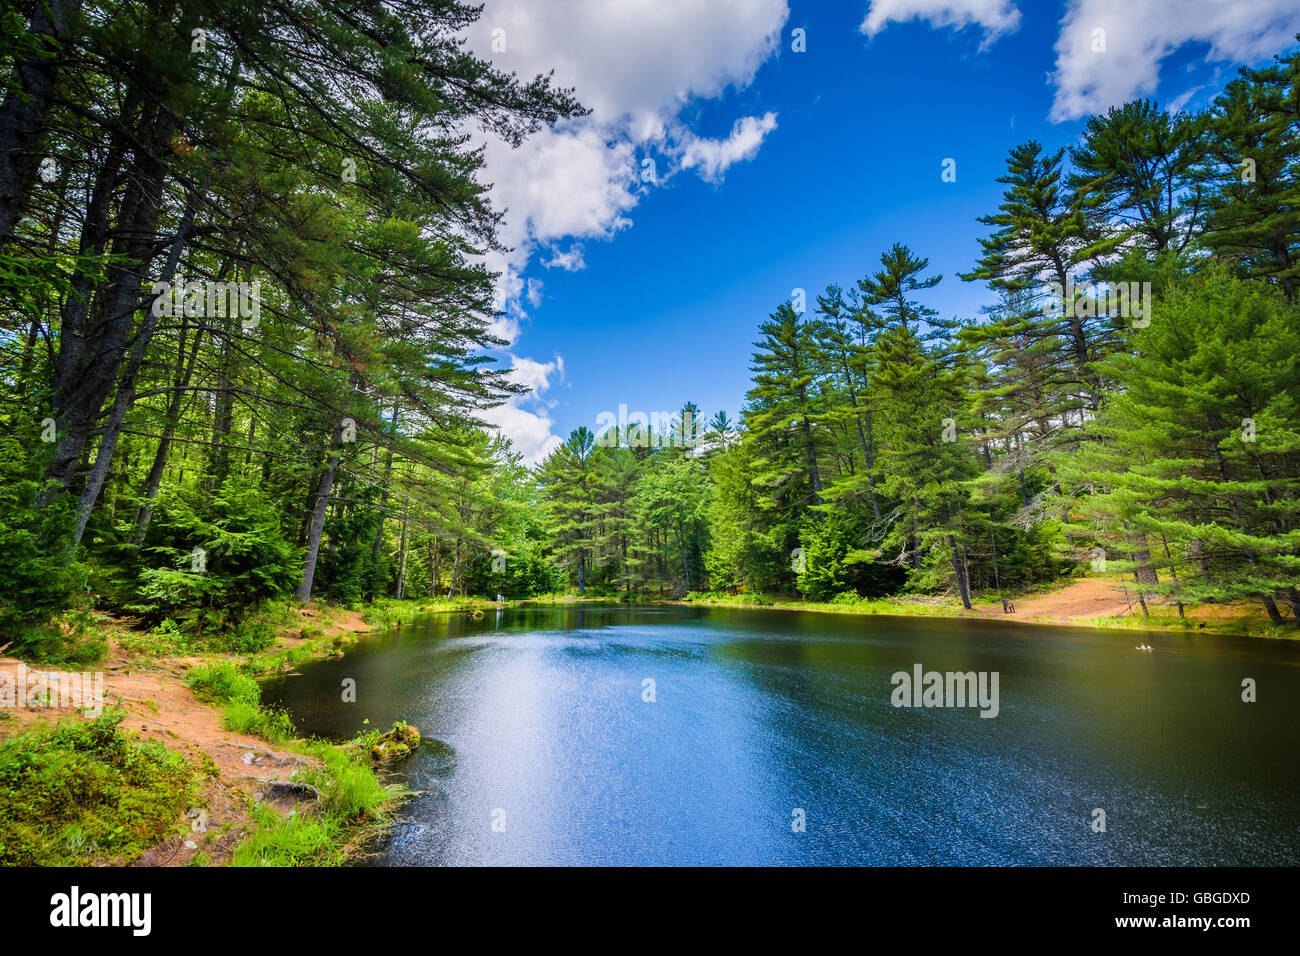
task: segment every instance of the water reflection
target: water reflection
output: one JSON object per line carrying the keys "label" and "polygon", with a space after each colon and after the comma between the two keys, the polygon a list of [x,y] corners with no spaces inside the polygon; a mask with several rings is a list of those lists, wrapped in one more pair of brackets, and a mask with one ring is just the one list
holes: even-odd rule
{"label": "water reflection", "polygon": [[[267,697],[290,708],[300,729],[338,739],[403,718],[452,748],[454,763],[428,747],[405,765],[408,783],[423,794],[408,804],[380,859],[385,863],[828,864],[1275,864],[1300,862],[1300,797],[1291,731],[1300,715],[1296,645],[1221,637],[1145,636],[1155,652],[1138,655],[1133,634],[931,619],[869,618],[779,611],[593,605],[497,610],[482,619],[440,614],[364,641],[343,658],[319,661],[267,686]],[[975,709],[896,709],[890,705],[890,675],[920,662],[927,670],[1000,672],[1000,714],[983,720]],[[1261,690],[1258,704],[1240,702],[1240,678],[1255,677]],[[1096,806],[1107,811],[1108,833],[1095,835],[1087,825]],[[356,681],[357,703],[343,704],[339,688],[348,676]],[[790,829],[795,809],[806,814],[806,833]],[[654,702],[644,700],[646,679],[653,680]]]}

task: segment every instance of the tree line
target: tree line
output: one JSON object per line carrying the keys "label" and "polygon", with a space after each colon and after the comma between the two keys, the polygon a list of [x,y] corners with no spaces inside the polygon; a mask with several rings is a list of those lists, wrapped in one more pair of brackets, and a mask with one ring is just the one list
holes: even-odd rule
{"label": "tree line", "polygon": [[471,555],[528,518],[500,485],[518,477],[518,459],[482,425],[481,412],[518,390],[491,361],[494,278],[482,262],[496,248],[500,214],[488,204],[478,141],[491,135],[516,145],[541,126],[585,112],[569,90],[500,72],[468,52],[461,38],[481,8],[451,0],[393,0],[323,5],[296,2],[5,0],[0,154],[0,630],[39,643],[51,618],[95,605],[157,623],[171,618],[201,634],[226,635],[266,597],[325,595],[343,600],[468,586]]}
{"label": "tree line", "polygon": [[757,328],[750,389],[738,421],[685,404],[671,420],[578,430],[534,469],[482,421],[482,412],[519,391],[492,361],[493,276],[482,264],[501,223],[481,181],[483,135],[517,143],[540,126],[584,113],[572,91],[502,73],[468,53],[459,39],[479,10],[452,0],[390,0],[346,5],[3,0],[5,84],[0,111],[0,633],[41,655],[58,656],[70,625],[96,607],[212,642],[249,642],[248,613],[268,600],[576,593],[665,596],[700,591],[794,593],[825,601],[912,591],[1009,594],[1088,564],[1132,578],[1140,601],[1260,600],[1276,623],[1300,619],[1297,587],[1298,331],[1300,56],[1241,71],[1206,113],[1171,115],[1142,100],[1090,119],[1079,146],[1050,152],[1033,141],[1012,149],[977,262],[957,280],[989,283],[999,299],[984,315],[941,318],[926,299],[940,281],[921,252],[896,243],[863,278],[824,290],[808,310],[783,302]]}
{"label": "tree line", "polygon": [[988,228],[978,258],[959,281],[989,283],[998,301],[978,317],[944,318],[926,303],[942,279],[919,253],[898,242],[879,255],[879,266],[847,287],[830,285],[809,309],[784,301],[758,327],[745,406],[735,428],[720,420],[692,451],[661,441],[650,452],[621,436],[608,448],[580,428],[539,470],[551,517],[549,546],[576,586],[794,593],[818,600],[850,601],[907,590],[952,593],[967,609],[977,591],[1006,595],[1087,567],[1130,579],[1138,606],[1248,600],[1261,602],[1274,624],[1300,624],[1300,385],[1297,280],[1300,274],[1300,55],[1294,52],[1261,69],[1243,69],[1205,113],[1172,115],[1143,99],[1090,118],[1078,146],[1049,151],[1033,140],[1009,150],[999,208],[978,220]]}

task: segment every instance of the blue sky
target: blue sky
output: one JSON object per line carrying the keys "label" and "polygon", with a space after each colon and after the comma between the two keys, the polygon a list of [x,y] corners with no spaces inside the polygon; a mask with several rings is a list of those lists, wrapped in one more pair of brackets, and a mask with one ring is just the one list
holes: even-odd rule
{"label": "blue sky", "polygon": [[[508,217],[504,237],[514,251],[491,262],[501,272],[502,332],[512,343],[501,357],[535,392],[495,412],[495,421],[531,462],[581,424],[594,429],[600,412],[676,410],[686,400],[737,416],[749,383],[750,356],[757,326],[795,287],[807,290],[809,306],[828,283],[851,286],[893,241],[905,242],[945,278],[927,301],[945,315],[971,315],[992,298],[983,284],[963,283],[956,274],[971,267],[987,229],[975,219],[996,209],[1007,150],[1032,137],[1051,149],[1076,143],[1088,113],[1143,94],[1170,108],[1203,107],[1242,62],[1258,62],[1289,47],[1300,24],[1300,6],[1267,0],[1153,2],[984,0],[712,0],[600,3],[590,0],[490,0],[472,42],[501,66],[527,74],[552,67],[594,110],[593,116],[542,135],[518,151],[488,143],[488,176]],[[940,179],[944,159],[956,160],[956,182]],[[794,29],[804,29],[806,52],[793,52]],[[655,183],[641,180],[644,160],[654,160]]]}

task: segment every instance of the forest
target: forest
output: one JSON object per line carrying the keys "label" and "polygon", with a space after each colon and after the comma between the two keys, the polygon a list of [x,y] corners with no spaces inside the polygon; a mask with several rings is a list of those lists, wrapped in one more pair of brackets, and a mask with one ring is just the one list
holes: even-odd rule
{"label": "forest", "polygon": [[[1204,113],[1170,113],[1143,99],[1090,118],[1078,145],[1049,148],[1031,140],[1008,150],[1000,205],[979,220],[987,233],[967,273],[939,276],[921,248],[898,242],[806,303],[797,295],[754,320],[748,396],[737,418],[682,400],[673,420],[579,429],[532,469],[482,417],[520,389],[493,360],[494,275],[481,263],[502,222],[481,178],[484,136],[518,143],[542,126],[584,114],[579,92],[497,71],[457,39],[479,11],[455,0],[339,5],[4,0],[6,84],[0,115],[0,641],[57,660],[69,629],[95,609],[237,647],[255,610],[271,601],[322,599],[352,606],[384,598],[570,594],[639,600],[697,595],[793,595],[841,603],[900,593],[1007,596],[1082,572],[1131,580],[1143,606],[1253,601],[1279,626],[1300,626],[1300,50],[1238,74]],[[943,317],[926,300],[939,282],[987,283],[998,302],[979,316]]]}

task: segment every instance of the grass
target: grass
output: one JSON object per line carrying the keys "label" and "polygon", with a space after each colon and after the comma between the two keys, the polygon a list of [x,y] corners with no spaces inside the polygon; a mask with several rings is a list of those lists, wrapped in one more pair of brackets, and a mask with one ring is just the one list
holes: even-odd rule
{"label": "grass", "polygon": [[[145,633],[97,614],[98,650],[75,657],[78,661],[102,658],[110,634],[131,657],[142,662],[165,657],[204,655],[209,660],[188,670],[183,681],[202,702],[220,708],[226,729],[253,736],[312,760],[293,779],[317,789],[321,797],[282,817],[273,805],[249,801],[253,827],[230,861],[234,865],[336,865],[343,862],[351,845],[388,821],[391,809],[408,795],[406,788],[384,782],[368,755],[379,732],[371,732],[346,745],[296,738],[289,715],[263,705],[257,676],[279,672],[339,650],[360,636],[352,631],[328,634],[339,614],[326,605],[315,606],[316,620],[305,623],[295,608],[269,606],[217,640],[197,637],[167,620]],[[172,834],[189,833],[181,812],[198,798],[200,780],[220,777],[220,771],[205,752],[196,766],[162,745],[115,732],[122,713],[89,722],[70,720],[51,730],[31,731],[0,746],[0,865],[128,864]],[[455,610],[485,603],[458,599],[451,602],[388,602],[386,613],[406,615],[427,610]],[[285,633],[302,641],[291,647],[272,647],[277,635]],[[61,631],[85,645],[85,632],[65,625]],[[211,865],[211,856],[201,849],[188,864]],[[0,711],[0,727],[12,721]],[[218,648],[230,656],[214,659]],[[45,634],[41,647],[53,647]],[[144,705],[156,713],[156,701]],[[74,659],[63,653],[58,662]]]}
{"label": "grass", "polygon": [[320,741],[301,743],[293,749],[316,759],[320,765],[295,773],[295,780],[316,787],[320,794],[320,803],[301,803],[289,814],[283,816],[264,804],[253,804],[254,832],[237,847],[230,864],[234,866],[336,866],[345,861],[348,847],[389,820],[391,809],[409,794],[404,787],[383,783],[368,760],[369,744],[379,733],[363,734],[344,748]]}
{"label": "grass", "polygon": [[[559,604],[609,602],[622,602],[627,600],[625,593],[621,591],[600,594],[590,593],[581,596],[571,592],[562,592],[543,594],[519,600],[513,603],[524,604]],[[653,595],[640,595],[643,599],[653,603],[658,597]]]}
{"label": "grass", "polygon": [[257,704],[260,700],[260,687],[254,679],[246,675],[230,663],[216,663],[194,667],[185,675],[184,684],[192,689],[201,700],[219,703],[244,702]]}
{"label": "grass", "polygon": [[320,795],[319,803],[301,804],[285,817],[263,803],[251,803],[254,830],[236,849],[230,864],[237,866],[330,866],[344,862],[347,845],[388,820],[388,810],[407,796],[405,788],[383,783],[368,758],[371,743],[380,735],[373,731],[342,747],[318,740],[297,740],[288,714],[262,706],[260,687],[251,676],[228,661],[197,666],[186,673],[185,682],[201,700],[222,706],[224,726],[232,731],[249,734],[314,759],[315,764],[295,774],[293,780],[316,788]]}
{"label": "grass", "polygon": [[731,594],[689,592],[681,602],[732,607],[761,607],[785,610],[797,610],[864,615],[949,616],[959,616],[963,610],[955,604],[933,603],[921,600],[913,601],[897,598],[865,598],[849,601],[842,595],[834,601],[799,601],[776,598],[759,593]]}
{"label": "grass", "polygon": [[1197,634],[1210,633],[1228,635],[1290,639],[1300,639],[1300,632],[1294,627],[1273,625],[1261,611],[1258,615],[1247,612],[1239,616],[1219,618],[1198,619],[1193,608],[1187,608],[1187,617],[1179,618],[1175,609],[1156,608],[1148,615],[1136,614],[1122,618],[1098,617],[1090,619],[1088,626],[1110,629],[1181,632]]}
{"label": "grass", "polygon": [[400,600],[387,598],[377,600],[362,609],[363,619],[375,629],[385,629],[393,627],[423,614],[465,610],[495,606],[495,601],[484,598],[457,597],[450,599],[429,598]]}
{"label": "grass", "polygon": [[[681,602],[730,607],[769,607],[781,610],[797,610],[862,615],[882,615],[936,617],[974,616],[963,609],[954,597],[932,598],[897,596],[889,598],[860,598],[850,594],[842,594],[830,601],[800,601],[777,598],[755,593],[738,594],[690,592]],[[1300,638],[1300,631],[1293,627],[1276,627],[1261,612],[1247,606],[1231,616],[1202,618],[1197,616],[1195,607],[1187,607],[1185,619],[1178,617],[1175,608],[1154,604],[1149,615],[1135,613],[1120,617],[1101,616],[1068,622],[1046,619],[1020,622],[1111,629],[1175,631],[1280,638]],[[1048,594],[1068,585],[1068,580],[1041,585],[1020,594],[1006,595],[1014,599]],[[1003,594],[989,592],[971,596],[974,604],[995,604]]]}
{"label": "grass", "polygon": [[159,744],[123,734],[117,726],[125,715],[111,711],[90,722],[65,721],[50,729],[29,732],[0,745],[0,865],[89,865],[97,863],[129,864],[173,832],[182,812],[196,795],[194,770],[184,758]]}
{"label": "grass", "polygon": [[300,808],[287,816],[280,816],[273,808],[260,804],[254,804],[253,809],[255,828],[252,834],[235,849],[231,862],[231,866],[328,866],[342,864],[345,854],[336,823],[328,817],[317,817],[306,814]]}
{"label": "grass", "polygon": [[261,690],[257,682],[229,662],[196,666],[185,675],[184,682],[201,700],[222,705],[223,725],[229,730],[259,737],[272,743],[285,743],[293,737],[293,724],[287,713],[265,707],[261,703]]}

